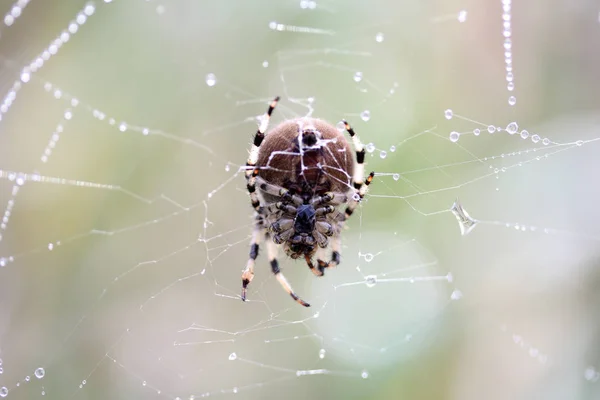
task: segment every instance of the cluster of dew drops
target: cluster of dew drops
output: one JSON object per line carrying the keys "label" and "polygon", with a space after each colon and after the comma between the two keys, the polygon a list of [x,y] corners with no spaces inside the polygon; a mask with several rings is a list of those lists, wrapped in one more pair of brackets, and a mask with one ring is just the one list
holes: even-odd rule
{"label": "cluster of dew drops", "polygon": [[[43,379],[46,373],[44,368],[40,367],[34,371],[34,376],[38,379]],[[0,397],[4,398],[8,396],[9,390],[7,387],[3,386],[1,387],[0,388]],[[2,365],[2,359],[0,359],[0,374],[4,373],[3,372]],[[25,382],[28,382],[32,379],[29,375],[24,378]],[[42,395],[45,395],[45,391],[42,391]],[[20,386],[20,382],[19,384],[18,382],[16,386]]]}
{"label": "cluster of dew drops", "polygon": [[[519,134],[522,139],[526,139],[531,138],[532,143],[538,143],[541,141],[543,145],[548,145],[552,143],[549,138],[542,138],[536,134],[531,135],[528,131],[524,129],[519,132],[519,127],[517,123],[513,121],[508,124],[505,129],[492,125],[488,125],[486,130],[489,134],[493,134],[497,132],[504,130],[511,135]],[[449,135],[449,140],[452,142],[456,142],[460,139],[461,133],[455,131],[451,131]],[[449,120],[453,118],[454,114],[450,108],[444,111],[445,118]],[[478,128],[474,128],[472,132],[475,136],[479,136],[481,134],[482,130]],[[579,145],[583,144],[582,140],[575,143]]]}

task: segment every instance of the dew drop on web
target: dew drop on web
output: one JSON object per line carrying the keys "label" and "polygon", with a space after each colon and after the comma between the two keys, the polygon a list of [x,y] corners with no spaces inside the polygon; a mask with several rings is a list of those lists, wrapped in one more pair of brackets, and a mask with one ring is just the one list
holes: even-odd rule
{"label": "dew drop on web", "polygon": [[215,74],[211,73],[210,73],[206,75],[205,81],[208,86],[211,87],[216,85],[217,81]]}

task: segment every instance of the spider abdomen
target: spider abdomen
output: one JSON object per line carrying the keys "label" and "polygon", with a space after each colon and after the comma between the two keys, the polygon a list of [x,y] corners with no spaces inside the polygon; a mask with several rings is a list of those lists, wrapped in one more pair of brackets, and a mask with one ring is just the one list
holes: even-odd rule
{"label": "spider abdomen", "polygon": [[320,119],[308,118],[299,118],[283,122],[275,128],[270,134],[266,136],[259,150],[257,165],[261,178],[270,183],[290,189],[292,192],[311,196],[329,191],[345,193],[350,189],[353,172],[353,153],[345,137],[332,125]]}

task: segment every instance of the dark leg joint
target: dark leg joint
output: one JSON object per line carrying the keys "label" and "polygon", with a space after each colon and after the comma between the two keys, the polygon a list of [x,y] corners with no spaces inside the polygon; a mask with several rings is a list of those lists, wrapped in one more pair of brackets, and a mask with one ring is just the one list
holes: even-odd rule
{"label": "dark leg joint", "polygon": [[318,269],[320,272],[322,277],[324,274],[325,269],[328,267],[328,264],[322,260],[319,259],[318,262]]}
{"label": "dark leg joint", "polygon": [[310,307],[310,304],[299,298],[294,292],[290,293],[291,297],[297,302],[304,306],[305,307]]}
{"label": "dark leg joint", "polygon": [[246,279],[243,279],[242,282],[243,285],[241,297],[242,301],[246,301],[247,288],[248,284],[249,286],[250,280]]}
{"label": "dark leg joint", "polygon": [[260,146],[264,138],[264,133],[257,131],[256,135],[255,135],[253,144],[257,147],[261,147]]}
{"label": "dark leg joint", "polygon": [[272,270],[273,273],[276,274],[280,273],[280,268],[279,268],[277,259],[274,259],[270,261],[270,263]]}
{"label": "dark leg joint", "polygon": [[356,154],[357,162],[358,164],[362,164],[364,163],[365,155],[365,151],[364,149],[360,151],[357,151]]}
{"label": "dark leg joint", "polygon": [[259,250],[259,245],[256,243],[255,243],[251,245],[250,253],[250,257],[252,260],[256,260]]}

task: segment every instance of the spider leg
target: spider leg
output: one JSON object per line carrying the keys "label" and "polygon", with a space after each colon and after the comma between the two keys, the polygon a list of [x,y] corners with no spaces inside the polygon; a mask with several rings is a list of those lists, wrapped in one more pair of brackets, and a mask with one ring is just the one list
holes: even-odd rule
{"label": "spider leg", "polygon": [[256,176],[256,182],[260,189],[269,194],[274,196],[281,197],[285,203],[285,201],[290,201],[297,205],[301,205],[304,203],[303,199],[299,196],[290,194],[288,189],[286,189],[280,186],[269,183],[260,177]]}
{"label": "spider leg", "polygon": [[345,213],[345,218],[343,219],[348,219],[353,213],[356,208],[360,202],[364,197],[368,189],[368,187],[374,178],[375,172],[371,172],[368,176],[364,183],[361,184],[359,189],[356,192],[355,197],[351,200],[346,208]]}
{"label": "spider leg", "polygon": [[268,255],[269,260],[271,265],[272,271],[276,278],[287,293],[296,301],[300,304],[308,308],[311,304],[307,303],[295,294],[291,286],[285,277],[281,272],[278,263],[277,259],[278,245],[271,240],[270,241],[267,234],[266,237],[266,243]]}
{"label": "spider leg", "polygon": [[[305,255],[305,260],[309,268],[313,274],[319,277],[323,276],[324,275],[324,271],[321,269],[316,267],[309,256],[307,255]],[[317,252],[322,251],[321,247]]]}
{"label": "spider leg", "polygon": [[332,253],[330,261],[326,262],[321,259],[320,256],[324,256],[325,249],[319,249],[317,252],[317,256],[318,270],[320,271],[320,275],[319,275],[313,271],[317,276],[323,276],[325,268],[331,268],[335,267],[340,264],[341,259],[340,254],[341,242],[341,238],[338,234],[338,236],[334,238],[331,246],[332,248]]}
{"label": "spider leg", "polygon": [[356,164],[354,169],[353,184],[355,191],[356,189],[355,195],[350,201],[345,211],[345,219],[349,218],[366,193],[369,185],[373,179],[375,173],[372,171],[363,183],[364,175],[364,167],[365,151],[364,146],[350,125],[344,120],[343,121],[345,128],[353,141],[353,143],[356,153]]}
{"label": "spider leg", "polygon": [[271,115],[280,98],[278,95],[270,104],[267,111],[262,118],[261,123],[254,138],[253,144],[246,165],[245,175],[247,182],[247,189],[250,195],[252,207],[258,211],[260,207],[260,202],[256,190],[256,178],[258,174],[258,169],[255,167],[258,160],[259,148],[265,136],[265,133],[268,127]]}
{"label": "spider leg", "polygon": [[318,206],[326,203],[332,205],[337,206],[348,201],[348,196],[343,193],[339,193],[327,192],[323,196],[319,196],[312,198],[311,205],[316,208]]}
{"label": "spider leg", "polygon": [[246,267],[243,271],[242,276],[242,288],[241,299],[246,302],[247,287],[252,280],[254,276],[254,269],[255,261],[258,255],[259,250],[259,246],[260,240],[262,235],[260,233],[265,230],[257,223],[254,228],[252,234],[250,245],[250,252],[248,261]]}

